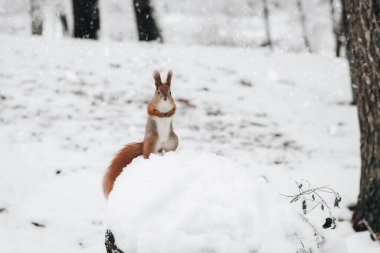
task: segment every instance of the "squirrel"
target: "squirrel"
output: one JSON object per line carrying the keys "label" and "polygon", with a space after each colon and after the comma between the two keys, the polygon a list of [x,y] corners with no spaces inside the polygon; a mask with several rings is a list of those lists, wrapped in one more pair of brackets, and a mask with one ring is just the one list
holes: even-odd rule
{"label": "squirrel", "polygon": [[173,132],[172,118],[176,111],[176,105],[171,94],[171,81],[173,74],[170,70],[167,75],[166,82],[162,83],[159,71],[154,71],[153,76],[156,88],[154,96],[147,106],[147,110],[148,116],[145,130],[145,134],[143,142],[133,143],[127,144],[124,148],[119,151],[112,161],[105,174],[103,181],[103,192],[106,199],[112,190],[115,181],[122,171],[124,167],[131,163],[133,159],[141,155],[146,159],[148,159],[151,153],[161,153],[169,151],[176,151],[178,144],[178,136]]}

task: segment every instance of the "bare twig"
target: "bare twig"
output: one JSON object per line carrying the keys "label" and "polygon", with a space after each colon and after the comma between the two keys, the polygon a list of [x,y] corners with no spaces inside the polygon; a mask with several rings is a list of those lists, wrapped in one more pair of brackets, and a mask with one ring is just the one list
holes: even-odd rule
{"label": "bare twig", "polygon": [[370,233],[373,239],[379,243],[380,243],[380,241],[377,234],[375,233],[369,224],[364,218],[363,220],[359,222],[359,224],[363,224],[367,229]]}
{"label": "bare twig", "polygon": [[[301,199],[302,205],[303,215],[306,215],[319,206],[321,207],[322,211],[326,209],[329,213],[329,217],[325,221],[323,228],[336,228],[336,218],[332,214],[331,210],[333,207],[338,207],[341,200],[341,198],[337,192],[327,185],[325,186],[317,187],[313,188],[308,180],[303,179],[299,182],[294,180],[297,187],[299,193],[294,195],[289,195],[281,194],[281,195],[291,199],[289,203],[294,203]],[[334,206],[330,206],[326,200],[323,197],[321,193],[333,194],[335,198],[334,199]],[[307,185],[306,187],[303,185]],[[307,207],[311,206],[311,208]]]}
{"label": "bare twig", "polygon": [[309,225],[310,225],[313,231],[315,239],[318,252],[320,252],[320,249],[324,242],[324,237],[322,236],[321,235],[317,228],[302,214],[298,213],[302,220],[304,221]]}

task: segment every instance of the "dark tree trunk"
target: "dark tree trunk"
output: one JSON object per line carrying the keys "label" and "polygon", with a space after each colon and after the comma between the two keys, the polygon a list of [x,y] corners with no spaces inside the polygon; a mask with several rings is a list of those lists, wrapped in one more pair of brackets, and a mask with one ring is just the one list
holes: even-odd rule
{"label": "dark tree trunk", "polygon": [[42,35],[43,31],[43,12],[42,1],[40,0],[30,0],[30,12],[32,24],[31,23],[32,28],[31,26],[32,35]]}
{"label": "dark tree trunk", "polygon": [[273,48],[271,34],[270,29],[269,14],[269,10],[267,0],[262,0],[263,6],[264,22],[265,24],[266,38],[267,36],[266,41],[263,45],[263,46],[267,46],[272,50]]}
{"label": "dark tree trunk", "polygon": [[310,52],[311,54],[312,50],[311,45],[308,37],[306,21],[306,17],[302,2],[302,0],[298,0],[296,1],[297,5],[297,9],[299,16],[302,32],[302,34],[305,46],[309,53]]}
{"label": "dark tree trunk", "polygon": [[356,71],[353,82],[358,86],[358,111],[360,127],[361,159],[361,168],[360,193],[358,197],[358,202],[352,219],[355,230],[361,230],[365,229],[372,230],[379,238],[380,232],[380,0],[344,0],[344,6],[348,15],[350,44],[352,55],[353,67]]}
{"label": "dark tree trunk", "polygon": [[[342,56],[342,50],[347,50],[348,36],[348,24],[347,17],[345,9],[343,2],[345,0],[340,0],[341,4],[341,10],[339,19],[337,23],[336,45],[336,57],[338,57]],[[346,55],[347,57],[347,53],[346,51]]]}
{"label": "dark tree trunk", "polygon": [[336,45],[336,57],[340,57],[340,50],[342,46],[341,39],[340,28],[339,23],[337,20],[336,16],[335,1],[333,0],[331,0],[329,1],[330,5],[330,15],[331,21],[333,28],[333,33],[335,37]]}
{"label": "dark tree trunk", "polygon": [[100,28],[100,21],[98,4],[98,0],[73,0],[74,24],[74,38],[81,38],[98,39],[98,32]]}
{"label": "dark tree trunk", "polygon": [[342,4],[342,13],[340,29],[340,40],[341,44],[345,47],[346,57],[348,61],[350,70],[351,87],[353,99],[351,104],[356,106],[357,102],[357,85],[355,84],[356,76],[358,75],[357,70],[354,65],[352,53],[351,40],[349,34],[349,25],[347,13],[345,3],[344,5],[344,0],[341,0]]}
{"label": "dark tree trunk", "polygon": [[158,27],[153,16],[153,10],[151,6],[150,0],[133,0],[133,3],[135,12],[138,34],[139,40],[142,41],[149,41],[156,40],[163,41]]}

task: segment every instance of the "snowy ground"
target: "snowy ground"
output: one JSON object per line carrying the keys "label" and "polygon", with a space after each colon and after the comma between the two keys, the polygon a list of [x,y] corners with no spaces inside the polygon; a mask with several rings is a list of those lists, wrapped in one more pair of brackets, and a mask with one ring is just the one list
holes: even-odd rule
{"label": "snowy ground", "polygon": [[[180,140],[180,150],[194,150],[205,153],[212,152],[226,157],[249,169],[254,176],[265,180],[274,193],[297,193],[293,180],[308,179],[314,186],[329,185],[341,194],[343,201],[336,215],[343,220],[335,230],[320,230],[327,239],[322,252],[347,252],[347,244],[352,249],[364,242],[370,245],[367,234],[353,234],[348,221],[350,214],[344,206],[356,201],[359,182],[359,146],[358,125],[355,107],[349,106],[350,96],[346,62],[340,59],[311,55],[281,54],[255,50],[196,46],[188,47],[138,43],[111,43],[65,39],[58,40],[0,36],[0,156],[2,164],[0,170],[0,244],[3,252],[103,252],[105,202],[100,187],[103,174],[112,157],[124,144],[142,139],[146,117],[145,105],[153,93],[152,70],[174,69],[173,93],[178,109],[173,123]],[[314,219],[318,227],[322,226],[324,214],[316,209]]]}
{"label": "snowy ground", "polygon": [[294,253],[301,247],[300,240],[306,249],[312,248],[315,252],[317,248],[312,227],[300,217],[287,200],[272,190],[263,178],[258,178],[251,175],[251,168],[245,168],[224,156],[187,150],[166,153],[164,158],[159,155],[152,155],[148,161],[142,158],[136,159],[118,178],[108,200],[107,217],[107,223],[114,236],[118,247],[126,252],[153,253],[172,253],[217,252],[221,253],[276,252],[280,249],[282,253]]}

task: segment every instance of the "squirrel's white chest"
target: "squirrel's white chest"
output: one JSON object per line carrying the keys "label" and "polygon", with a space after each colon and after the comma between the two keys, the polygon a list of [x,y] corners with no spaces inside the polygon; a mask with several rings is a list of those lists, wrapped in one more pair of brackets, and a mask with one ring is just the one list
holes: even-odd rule
{"label": "squirrel's white chest", "polygon": [[160,100],[158,104],[157,105],[157,109],[161,112],[165,113],[170,111],[172,109],[172,105],[170,104],[169,100]]}
{"label": "squirrel's white chest", "polygon": [[171,124],[172,120],[172,117],[162,118],[157,118],[157,117],[154,119],[156,124],[158,136],[159,137],[158,140],[157,144],[160,146],[164,144],[168,141],[170,133]]}

